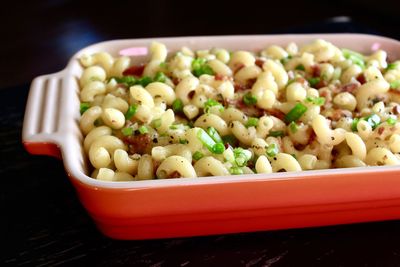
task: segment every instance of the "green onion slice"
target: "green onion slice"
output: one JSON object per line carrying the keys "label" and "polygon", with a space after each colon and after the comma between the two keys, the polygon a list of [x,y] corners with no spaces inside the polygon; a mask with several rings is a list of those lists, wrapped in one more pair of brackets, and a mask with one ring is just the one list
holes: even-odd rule
{"label": "green onion slice", "polygon": [[213,148],[216,143],[215,142],[207,133],[207,132],[202,129],[199,129],[197,133],[197,137],[206,148],[211,152],[213,152]]}
{"label": "green onion slice", "polygon": [[359,66],[363,69],[365,68],[364,56],[361,54],[351,50],[347,49],[342,49],[343,56],[351,61],[355,64]]}
{"label": "green onion slice", "polygon": [[284,119],[286,123],[289,123],[293,121],[297,121],[307,110],[307,107],[304,105],[300,103],[298,103],[286,114]]}
{"label": "green onion slice", "polygon": [[243,170],[239,167],[233,166],[235,167],[231,167],[229,171],[230,171],[230,174],[234,175],[238,175],[243,174]]}
{"label": "green onion slice", "polygon": [[213,127],[208,127],[207,130],[208,135],[217,143],[223,143],[223,141],[220,136],[217,130]]}
{"label": "green onion slice", "polygon": [[278,146],[274,143],[273,143],[269,145],[266,150],[266,153],[268,157],[275,157],[279,152]]}
{"label": "green onion slice", "polygon": [[149,132],[148,128],[145,126],[143,125],[139,127],[138,130],[140,133],[140,134],[144,134]]}
{"label": "green onion slice", "polygon": [[305,101],[313,104],[319,106],[321,106],[325,104],[325,98],[323,97],[306,97]]}
{"label": "green onion slice", "polygon": [[198,160],[202,158],[203,156],[204,158],[204,154],[202,152],[198,151],[196,151],[193,155],[192,157],[194,160]]}
{"label": "green onion slice", "polygon": [[126,120],[130,120],[135,114],[137,111],[138,106],[135,104],[133,105],[131,105],[128,109],[128,110],[125,114],[125,116]]}
{"label": "green onion slice", "polygon": [[213,99],[209,99],[204,103],[204,107],[203,108],[205,113],[208,113],[211,107],[218,106],[219,106],[219,110],[222,111],[224,110],[224,108],[221,103],[220,103],[217,101]]}
{"label": "green onion slice", "polygon": [[225,151],[225,147],[223,143],[217,143],[213,146],[212,151],[215,154],[221,154]]}
{"label": "green onion slice", "polygon": [[268,135],[268,136],[275,137],[280,137],[284,136],[284,131],[270,131]]}
{"label": "green onion slice", "polygon": [[243,96],[243,100],[244,104],[246,104],[248,106],[253,105],[257,103],[257,98],[254,96],[249,92],[247,93]]}
{"label": "green onion slice", "polygon": [[85,112],[90,108],[90,104],[88,103],[81,103],[80,106],[80,113],[81,115]]}
{"label": "green onion slice", "polygon": [[390,83],[390,88],[393,89],[400,89],[400,80],[396,80]]}
{"label": "green onion slice", "polygon": [[163,72],[157,72],[155,76],[154,77],[154,81],[159,82],[160,82],[164,83],[166,81],[167,77]]}
{"label": "green onion slice", "polygon": [[125,127],[127,128],[123,128],[121,129],[121,133],[125,136],[131,136],[133,133],[133,129],[130,127]]}
{"label": "green onion slice", "polygon": [[175,113],[181,112],[183,111],[183,107],[184,107],[183,103],[181,99],[178,98],[174,100],[172,104],[172,108]]}
{"label": "green onion slice", "polygon": [[255,126],[254,127],[258,125],[258,123],[259,119],[254,117],[252,117],[248,118],[248,119],[245,126],[247,127],[251,127]]}
{"label": "green onion slice", "polygon": [[289,124],[289,128],[292,133],[296,133],[298,130],[298,125],[293,121]]}
{"label": "green onion slice", "polygon": [[396,124],[397,120],[395,118],[391,117],[389,117],[386,121],[388,125],[392,126]]}

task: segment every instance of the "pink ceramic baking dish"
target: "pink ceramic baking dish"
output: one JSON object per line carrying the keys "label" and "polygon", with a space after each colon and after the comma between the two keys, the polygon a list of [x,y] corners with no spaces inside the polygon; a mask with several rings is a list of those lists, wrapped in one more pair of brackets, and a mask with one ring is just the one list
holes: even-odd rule
{"label": "pink ceramic baking dish", "polygon": [[[371,35],[351,34],[313,34],[305,35],[220,36],[216,37],[190,37],[122,40],[110,41],[95,44],[83,49],[74,55],[64,70],[56,73],[37,77],[32,83],[26,109],[23,130],[23,144],[30,153],[55,156],[63,160],[66,171],[77,192],[82,203],[97,225],[101,232],[110,237],[120,239],[143,239],[216,234],[329,225],[395,219],[400,219],[400,166],[389,166],[323,170],[292,173],[281,173],[199,178],[190,178],[125,182],[106,182],[93,179],[88,176],[88,168],[82,147],[82,135],[78,126],[80,116],[77,78],[82,74],[82,68],[77,59],[84,53],[93,53],[99,51],[106,51],[116,56],[120,53],[134,52],[138,54],[145,53],[149,43],[155,40],[165,43],[172,53],[184,45],[194,49],[204,49],[212,47],[222,47],[232,50],[243,49],[253,51],[258,51],[270,44],[285,45],[292,41],[300,45],[319,38],[329,41],[340,47],[344,47],[366,53],[378,47],[387,51],[390,58],[400,58],[400,42],[390,39]],[[132,58],[134,63],[144,62],[148,55],[138,55]],[[134,47],[141,49],[127,49]]]}

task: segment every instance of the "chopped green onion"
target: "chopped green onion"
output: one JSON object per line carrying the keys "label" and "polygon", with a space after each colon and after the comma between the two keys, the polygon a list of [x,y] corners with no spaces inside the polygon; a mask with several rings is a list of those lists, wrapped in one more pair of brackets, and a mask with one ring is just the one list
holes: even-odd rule
{"label": "chopped green onion", "polygon": [[223,142],[217,130],[213,127],[208,127],[207,130],[208,135],[217,143],[221,143]]}
{"label": "chopped green onion", "polygon": [[357,127],[358,123],[360,120],[360,118],[354,118],[352,122],[351,127],[352,131],[356,132],[357,130],[358,132]]}
{"label": "chopped green onion", "polygon": [[124,84],[129,87],[135,85],[137,83],[137,79],[133,76],[125,76],[121,77],[111,77],[116,80],[117,83]]}
{"label": "chopped green onion", "polygon": [[125,116],[126,120],[130,120],[135,114],[137,111],[138,106],[135,104],[133,105],[131,105],[128,109],[128,110],[125,114]]}
{"label": "chopped green onion", "polygon": [[298,130],[298,125],[293,121],[289,124],[289,128],[292,133],[296,133]]}
{"label": "chopped green onion", "polygon": [[268,136],[275,137],[280,137],[284,136],[284,131],[270,131],[268,135]]}
{"label": "chopped green onion", "polygon": [[121,133],[125,136],[129,136],[133,134],[133,129],[131,127],[128,127],[121,129]]}
{"label": "chopped green onion", "polygon": [[386,121],[388,125],[392,126],[396,124],[397,120],[395,118],[391,117],[389,117]]}
{"label": "chopped green onion", "polygon": [[244,104],[248,105],[247,106],[256,104],[257,102],[257,98],[254,96],[249,92],[247,93],[243,96],[243,100]]}
{"label": "chopped green onion", "polygon": [[342,49],[343,56],[351,61],[355,64],[359,66],[364,69],[365,67],[364,56],[361,54],[351,50],[347,49]]}
{"label": "chopped green onion", "polygon": [[212,151],[215,154],[221,154],[225,151],[225,147],[223,143],[217,143],[213,146]]}
{"label": "chopped green onion", "polygon": [[204,58],[196,58],[198,59],[194,59],[192,62],[192,68],[194,69],[198,69],[202,67],[206,62],[206,59]]}
{"label": "chopped green onion", "polygon": [[279,152],[278,146],[274,143],[271,144],[267,147],[266,152],[267,156],[271,157],[275,157]]}
{"label": "chopped green onion", "polygon": [[387,66],[386,70],[392,70],[397,68],[398,66],[398,62],[392,62],[394,63],[389,63]]}
{"label": "chopped green onion", "polygon": [[146,76],[143,76],[143,77],[139,79],[137,83],[144,87],[146,87],[148,84],[153,82],[153,81],[150,77]]}
{"label": "chopped green onion", "polygon": [[165,82],[167,77],[166,76],[163,72],[157,72],[154,78],[154,81],[159,82],[165,83],[163,82]]}
{"label": "chopped green onion", "polygon": [[138,130],[140,133],[140,134],[144,134],[149,132],[148,128],[145,126],[143,125],[139,127]]}
{"label": "chopped green onion", "polygon": [[172,104],[172,108],[175,113],[182,112],[183,110],[183,105],[184,107],[182,100],[178,98],[174,100]]}
{"label": "chopped green onion", "polygon": [[198,77],[204,74],[213,75],[214,75],[214,72],[211,67],[206,64],[206,59],[204,58],[197,58],[192,61],[192,66],[193,74],[197,77]]}
{"label": "chopped green onion", "polygon": [[81,115],[85,112],[90,108],[90,104],[88,103],[80,103],[80,113]]}
{"label": "chopped green onion", "polygon": [[236,145],[238,142],[238,141],[234,135],[225,135],[227,136],[223,136],[222,139],[224,143],[224,144],[228,144],[232,146],[232,147]]}
{"label": "chopped green onion", "polygon": [[179,129],[179,126],[175,124],[174,124],[169,127],[171,130],[175,130]]}
{"label": "chopped green onion", "polygon": [[307,107],[304,105],[300,103],[298,103],[286,114],[284,119],[286,123],[289,123],[293,121],[297,121],[307,110]]}
{"label": "chopped green onion", "polygon": [[187,144],[188,142],[188,140],[184,139],[179,139],[179,143],[182,144]]}
{"label": "chopped green onion", "polygon": [[197,151],[193,154],[192,158],[197,161],[197,160],[201,159],[204,155],[202,152],[198,151]]}
{"label": "chopped green onion", "polygon": [[323,97],[306,97],[305,101],[313,104],[319,106],[321,106],[325,104],[325,98]]}
{"label": "chopped green onion", "polygon": [[248,160],[250,160],[252,155],[250,151],[248,150],[246,150],[240,147],[233,149],[234,159],[235,157],[235,163],[239,166],[241,167],[246,165]]}
{"label": "chopped green onion", "polygon": [[165,62],[161,62],[159,65],[160,68],[166,68],[167,67],[167,63]]}
{"label": "chopped green onion", "polygon": [[152,121],[152,126],[155,128],[159,128],[160,127],[162,122],[161,119],[161,118],[157,119],[156,119]]}
{"label": "chopped green onion", "polygon": [[304,65],[300,64],[296,66],[295,69],[296,70],[305,71],[305,69]]}
{"label": "chopped green onion", "polygon": [[202,129],[199,129],[197,133],[197,137],[206,148],[211,152],[213,152],[213,148],[216,143],[215,142],[207,133],[207,132]]}
{"label": "chopped green onion", "polygon": [[255,126],[254,127],[258,125],[258,123],[259,119],[254,117],[252,117],[248,118],[248,119],[245,126],[247,127],[251,127]]}
{"label": "chopped green onion", "polygon": [[243,170],[239,167],[233,166],[235,167],[231,167],[229,171],[230,171],[230,174],[235,175],[239,175],[243,174]]}
{"label": "chopped green onion", "polygon": [[313,77],[308,80],[308,81],[311,87],[313,87],[317,85],[320,81],[321,80],[320,77]]}
{"label": "chopped green onion", "polygon": [[396,80],[390,83],[390,88],[393,89],[400,89],[400,80]]}
{"label": "chopped green onion", "polygon": [[223,108],[222,104],[217,101],[213,99],[209,99],[204,103],[204,107],[203,108],[205,113],[208,113],[210,108],[215,106],[219,106],[219,110],[222,111],[223,111],[224,107]]}
{"label": "chopped green onion", "polygon": [[284,65],[293,57],[290,55],[284,58],[280,59],[280,62]]}
{"label": "chopped green onion", "polygon": [[378,115],[374,114],[373,114],[363,119],[365,120],[370,124],[373,130],[381,123],[380,117]]}

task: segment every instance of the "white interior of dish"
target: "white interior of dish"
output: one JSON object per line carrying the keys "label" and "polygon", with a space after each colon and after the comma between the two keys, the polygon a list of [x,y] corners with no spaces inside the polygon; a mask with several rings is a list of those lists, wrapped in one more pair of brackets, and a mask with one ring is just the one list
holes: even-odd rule
{"label": "white interior of dish", "polygon": [[[275,35],[241,36],[193,37],[165,38],[143,39],[119,40],[104,42],[92,45],[75,54],[62,74],[62,90],[59,110],[62,121],[58,122],[59,129],[55,134],[57,138],[54,138],[61,148],[65,166],[69,174],[82,182],[96,187],[119,188],[137,188],[196,184],[224,183],[238,181],[250,181],[272,179],[296,179],[304,177],[317,177],[329,175],[337,175],[345,173],[374,172],[380,172],[400,170],[400,166],[368,167],[360,168],[320,170],[294,173],[284,173],[262,174],[216,177],[171,179],[128,182],[106,182],[93,179],[88,176],[88,165],[83,155],[82,142],[83,137],[78,126],[79,116],[79,87],[77,81],[83,71],[77,59],[84,53],[91,54],[100,51],[106,51],[117,57],[121,50],[133,47],[148,47],[152,41],[159,41],[165,43],[170,52],[178,51],[184,45],[194,50],[221,47],[231,50],[240,50],[259,51],[269,45],[275,44],[285,46],[291,41],[301,45],[319,38],[329,41],[339,47],[347,48],[368,54],[378,47],[386,51],[391,59],[400,58],[400,42],[387,38],[369,35],[355,34],[315,34],[305,35]],[[145,62],[146,56],[132,57],[132,64]]]}

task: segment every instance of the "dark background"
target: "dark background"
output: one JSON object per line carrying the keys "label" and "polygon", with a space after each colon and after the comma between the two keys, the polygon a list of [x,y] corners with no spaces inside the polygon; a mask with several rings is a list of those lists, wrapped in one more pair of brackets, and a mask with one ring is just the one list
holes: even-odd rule
{"label": "dark background", "polygon": [[112,266],[117,265],[140,266],[400,266],[400,222],[396,221],[319,228],[177,239],[142,241],[117,241],[108,239],[100,234],[81,206],[70,183],[65,175],[62,162],[52,158],[27,155],[20,143],[23,116],[30,80],[39,75],[55,72],[64,68],[70,56],[87,45],[104,40],[127,38],[204,35],[292,33],[337,32],[353,32],[377,34],[400,39],[399,1],[354,1],[246,1],[241,3],[212,1],[98,1],[35,1],[3,1],[0,8],[0,181],[2,225],[1,246],[1,263],[12,266]]}

